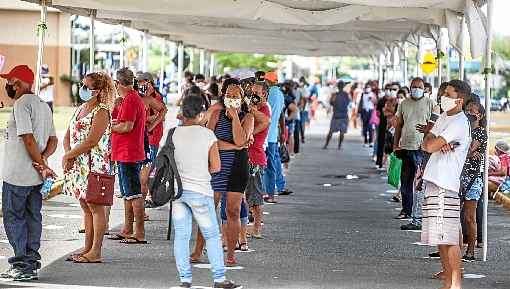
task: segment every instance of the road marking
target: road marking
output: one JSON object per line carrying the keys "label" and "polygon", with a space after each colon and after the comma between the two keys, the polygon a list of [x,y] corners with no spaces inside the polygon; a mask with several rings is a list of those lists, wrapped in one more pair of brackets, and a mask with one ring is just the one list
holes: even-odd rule
{"label": "road marking", "polygon": [[400,208],[396,208],[393,210],[399,211],[403,209]]}
{"label": "road marking", "polygon": [[466,279],[479,279],[484,278],[487,276],[480,274],[463,274],[463,278]]}
{"label": "road marking", "polygon": [[80,204],[72,203],[68,205],[71,207],[80,207]]}
{"label": "road marking", "polygon": [[47,225],[43,226],[43,229],[50,230],[59,230],[64,228],[64,226],[54,225]]}
{"label": "road marking", "polygon": [[384,197],[391,196],[391,194],[384,193],[381,193],[378,195]]}
{"label": "road marking", "polygon": [[[200,269],[211,269],[211,264],[196,264],[192,266]],[[225,269],[228,270],[241,270],[245,268],[241,266],[237,266],[231,267],[225,266]]]}
{"label": "road marking", "polygon": [[48,216],[54,218],[69,219],[82,219],[82,216],[80,215],[75,215],[59,214],[52,214],[54,215],[50,215]]}
{"label": "road marking", "polygon": [[237,250],[234,251],[237,253],[250,253],[256,251],[253,249],[248,249],[247,251]]}
{"label": "road marking", "polygon": [[270,213],[268,212],[263,212],[263,215],[270,215]]}
{"label": "road marking", "polygon": [[413,244],[414,245],[423,246],[427,246],[429,245],[421,242],[416,242],[411,244]]}
{"label": "road marking", "polygon": [[331,184],[327,183],[322,185],[325,187],[330,187],[333,185]]}
{"label": "road marking", "polygon": [[423,232],[420,230],[405,230],[409,232],[419,233]]}
{"label": "road marking", "polygon": [[347,175],[346,178],[347,180],[358,179],[359,179],[359,176],[355,175]]}
{"label": "road marking", "polygon": [[393,194],[394,194],[398,192],[398,190],[392,190],[394,189],[390,190],[387,190],[386,193]]}

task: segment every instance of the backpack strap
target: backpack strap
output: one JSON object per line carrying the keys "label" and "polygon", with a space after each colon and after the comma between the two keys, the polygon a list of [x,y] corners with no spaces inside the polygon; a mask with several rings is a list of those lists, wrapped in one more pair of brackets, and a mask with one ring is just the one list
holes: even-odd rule
{"label": "backpack strap", "polygon": [[173,136],[175,132],[176,128],[175,126],[174,128],[170,129],[167,137],[167,141],[169,156],[169,163],[171,167],[171,171],[168,173],[173,174],[173,178],[176,180],[178,189],[177,192],[174,197],[171,201],[174,200],[179,199],[182,195],[183,190],[182,181],[179,173],[177,167],[174,156],[175,146],[173,140]]}

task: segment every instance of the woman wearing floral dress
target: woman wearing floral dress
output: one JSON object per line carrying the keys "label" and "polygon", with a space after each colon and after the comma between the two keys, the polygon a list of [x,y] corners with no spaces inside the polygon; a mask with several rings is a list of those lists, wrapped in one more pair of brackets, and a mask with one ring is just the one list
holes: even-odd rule
{"label": "woman wearing floral dress", "polygon": [[77,109],[72,118],[64,139],[64,146],[65,154],[62,161],[65,174],[64,190],[66,194],[73,195],[79,200],[84,215],[85,233],[85,245],[82,252],[71,256],[66,260],[78,263],[96,263],[101,262],[101,251],[103,238],[106,228],[105,206],[87,203],[86,199],[89,168],[94,172],[106,174],[111,173],[110,160],[110,138],[111,134],[110,109],[114,87],[112,80],[106,73],[91,73],[84,78],[79,93],[81,99],[84,103]]}

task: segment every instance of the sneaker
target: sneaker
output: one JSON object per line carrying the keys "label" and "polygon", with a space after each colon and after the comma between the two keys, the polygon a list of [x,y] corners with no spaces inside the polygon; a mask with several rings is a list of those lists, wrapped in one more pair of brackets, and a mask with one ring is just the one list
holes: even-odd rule
{"label": "sneaker", "polygon": [[19,275],[13,276],[13,281],[27,281],[38,280],[38,275],[37,270],[28,270],[30,271],[21,272],[21,270]]}
{"label": "sneaker", "polygon": [[421,225],[417,225],[412,223],[407,223],[409,224],[401,225],[400,229],[403,230],[421,230],[422,228],[422,226]]}
{"label": "sneaker", "polygon": [[155,208],[155,206],[153,202],[151,201],[153,200],[145,200],[144,203],[144,207],[147,208]]}
{"label": "sneaker", "polygon": [[428,255],[430,259],[440,259],[440,255],[439,252],[434,252],[429,254]]}
{"label": "sneaker", "polygon": [[178,287],[183,288],[191,288],[191,283],[187,282],[182,282],[180,286]]}
{"label": "sneaker", "polygon": [[241,289],[244,287],[238,284],[233,283],[235,282],[229,280],[225,280],[224,282],[219,283],[215,282],[213,288],[218,288],[235,289]]}
{"label": "sneaker", "polygon": [[462,257],[462,261],[468,263],[475,262],[476,260],[474,256],[471,256],[465,255]]}
{"label": "sneaker", "polygon": [[284,196],[293,194],[294,192],[287,189],[285,189],[277,194],[280,196]]}
{"label": "sneaker", "polygon": [[10,279],[15,278],[12,276],[14,276],[21,273],[21,270],[12,266],[8,269],[8,270],[0,274],[0,278],[6,279]]}
{"label": "sneaker", "polygon": [[408,215],[404,213],[401,213],[396,217],[393,219],[403,220],[407,219],[411,219],[412,218]]}

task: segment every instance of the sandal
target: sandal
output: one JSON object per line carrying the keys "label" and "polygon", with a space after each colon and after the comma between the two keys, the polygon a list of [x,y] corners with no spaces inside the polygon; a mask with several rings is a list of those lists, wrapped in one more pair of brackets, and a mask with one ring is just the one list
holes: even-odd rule
{"label": "sandal", "polygon": [[249,248],[247,243],[245,242],[238,244],[238,247],[237,245],[236,250],[242,251],[245,252],[249,251]]}
{"label": "sandal", "polygon": [[125,236],[119,233],[115,233],[110,235],[106,238],[108,239],[111,240],[124,240],[130,238],[130,237]]}
{"label": "sandal", "polygon": [[233,258],[231,259],[226,259],[225,262],[225,266],[228,267],[233,267],[238,266],[238,265],[237,261]]}
{"label": "sandal", "polygon": [[145,240],[139,240],[135,238],[127,238],[122,240],[121,239],[120,243],[125,244],[147,244],[149,243]]}
{"label": "sandal", "polygon": [[65,260],[67,262],[75,261],[75,259],[82,256],[82,254],[80,253],[76,254],[72,254],[68,256]]}
{"label": "sandal", "polygon": [[86,264],[93,264],[102,263],[102,260],[99,259],[95,260],[91,260],[86,257],[82,255],[82,256],[77,257],[73,262],[75,263]]}

